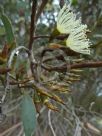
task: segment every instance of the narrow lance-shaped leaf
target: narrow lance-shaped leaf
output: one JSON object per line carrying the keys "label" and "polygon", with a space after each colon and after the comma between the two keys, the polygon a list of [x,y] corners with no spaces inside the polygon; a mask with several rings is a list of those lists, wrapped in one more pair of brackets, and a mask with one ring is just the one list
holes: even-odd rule
{"label": "narrow lance-shaped leaf", "polygon": [[3,22],[6,34],[7,40],[8,43],[7,43],[10,47],[9,46],[10,49],[15,47],[16,46],[14,33],[13,32],[12,25],[10,20],[5,14],[2,7],[0,5],[0,18],[2,21]]}
{"label": "narrow lance-shaped leaf", "polygon": [[22,97],[21,110],[21,117],[23,124],[24,128],[25,136],[32,136],[33,132],[34,133],[36,126],[36,110],[32,99],[28,94],[24,94],[23,99]]}

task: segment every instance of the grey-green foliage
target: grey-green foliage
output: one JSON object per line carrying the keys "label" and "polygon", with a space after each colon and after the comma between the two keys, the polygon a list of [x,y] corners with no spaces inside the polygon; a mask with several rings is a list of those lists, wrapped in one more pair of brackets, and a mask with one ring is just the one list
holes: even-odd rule
{"label": "grey-green foliage", "polygon": [[14,43],[15,39],[15,37],[13,31],[12,25],[10,20],[6,15],[4,12],[2,7],[0,5],[0,19],[2,20],[5,30],[8,44],[10,45],[10,44]]}
{"label": "grey-green foliage", "polygon": [[28,94],[24,94],[22,99],[21,106],[21,117],[23,124],[24,128],[25,136],[31,136],[34,132],[36,128],[36,110],[32,99]]}

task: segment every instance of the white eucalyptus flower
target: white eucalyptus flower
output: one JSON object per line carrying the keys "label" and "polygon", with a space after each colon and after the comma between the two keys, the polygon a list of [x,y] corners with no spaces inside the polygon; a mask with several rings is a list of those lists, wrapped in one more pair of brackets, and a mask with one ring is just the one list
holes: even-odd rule
{"label": "white eucalyptus flower", "polygon": [[72,31],[69,35],[69,36],[66,41],[66,46],[75,51],[83,54],[90,54],[90,49],[89,48],[91,44],[89,40],[89,38],[88,40],[86,35],[87,25],[82,25],[82,24],[79,26],[75,26],[75,29],[74,27]]}
{"label": "white eucalyptus flower", "polygon": [[67,7],[66,3],[60,11],[58,15],[57,22],[57,28],[60,33],[64,33],[64,34],[66,33],[70,33],[73,27],[73,23],[75,22],[76,18],[76,17],[71,10],[70,6],[68,5]]}
{"label": "white eucalyptus flower", "polygon": [[90,44],[89,39],[87,39],[86,33],[87,29],[87,25],[83,25],[81,22],[81,19],[79,18],[80,19],[76,19],[76,15],[72,12],[70,6],[68,6],[65,4],[61,10],[60,10],[57,21],[57,28],[59,32],[65,34],[69,34],[69,35],[66,41],[66,46],[73,50],[74,51],[84,54],[90,54],[90,49],[89,49],[91,42]]}
{"label": "white eucalyptus flower", "polygon": [[66,46],[73,50],[73,51],[78,52],[84,54],[90,54],[90,48],[89,50],[90,44],[89,39],[87,39],[85,33],[83,32],[76,33],[74,30],[69,36],[66,41]]}

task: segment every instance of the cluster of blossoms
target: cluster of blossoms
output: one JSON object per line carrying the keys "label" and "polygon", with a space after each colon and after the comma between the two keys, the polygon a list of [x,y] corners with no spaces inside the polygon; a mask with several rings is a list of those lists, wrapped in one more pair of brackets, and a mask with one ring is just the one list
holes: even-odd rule
{"label": "cluster of blossoms", "polygon": [[90,50],[89,48],[91,43],[90,43],[89,39],[87,39],[86,33],[87,29],[87,25],[83,25],[81,22],[81,21],[80,17],[79,19],[76,19],[76,15],[72,12],[70,5],[65,4],[61,10],[60,11],[58,15],[57,22],[57,29],[60,33],[65,34],[69,34],[69,35],[66,41],[66,46],[73,50],[73,51],[78,52],[84,54],[90,54]]}

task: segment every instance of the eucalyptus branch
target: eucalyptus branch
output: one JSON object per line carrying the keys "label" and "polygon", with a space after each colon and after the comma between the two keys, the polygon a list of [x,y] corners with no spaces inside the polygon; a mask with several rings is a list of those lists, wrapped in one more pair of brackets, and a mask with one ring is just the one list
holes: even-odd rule
{"label": "eucalyptus branch", "polygon": [[42,1],[39,8],[38,9],[36,16],[36,22],[43,11],[48,1],[49,0],[42,0]]}
{"label": "eucalyptus branch", "polygon": [[35,36],[33,37],[34,41],[35,39],[46,38],[50,38],[50,36],[46,35],[41,35],[39,36]]}
{"label": "eucalyptus branch", "polygon": [[28,49],[27,48],[23,46],[18,46],[20,47],[15,48],[11,53],[10,57],[8,61],[8,67],[10,68],[12,64],[13,59],[16,52],[23,49],[24,50],[29,54],[30,53]]}
{"label": "eucalyptus branch", "polygon": [[72,69],[79,68],[95,68],[102,67],[102,61],[93,62],[95,61],[91,62],[86,62],[77,64],[73,64],[69,67]]}
{"label": "eucalyptus branch", "polygon": [[72,64],[68,65],[70,64],[65,64],[59,67],[60,66],[56,67],[58,66],[54,67],[42,64],[42,68],[43,68],[49,71],[60,71],[58,72],[66,71],[67,68],[70,67],[70,69],[74,69],[83,68],[95,68],[102,67],[102,61],[97,61],[99,62],[85,62],[76,64]]}
{"label": "eucalyptus branch", "polygon": [[28,46],[29,50],[32,50],[33,38],[33,37],[35,30],[36,26],[35,21],[36,15],[37,1],[38,0],[33,0],[32,5],[31,18],[30,32],[30,34],[29,47]]}
{"label": "eucalyptus branch", "polygon": [[35,36],[34,35],[33,40],[41,38],[47,38],[51,40],[55,39],[59,40],[63,40],[67,38],[69,35],[67,34],[60,34],[60,35],[53,37],[49,35],[43,35]]}

